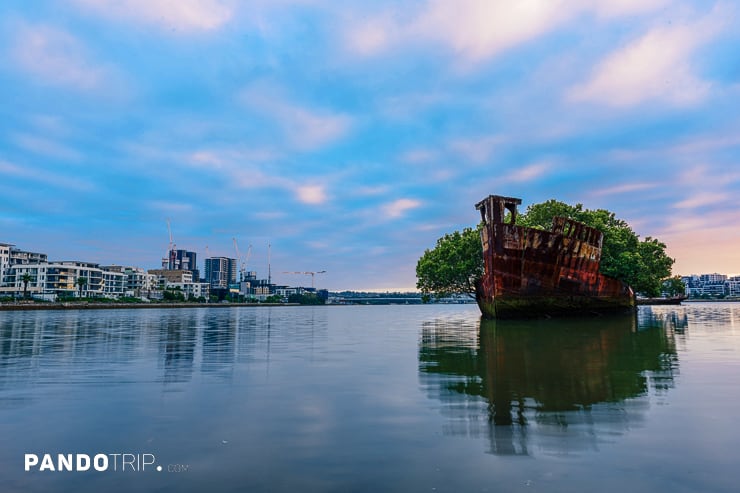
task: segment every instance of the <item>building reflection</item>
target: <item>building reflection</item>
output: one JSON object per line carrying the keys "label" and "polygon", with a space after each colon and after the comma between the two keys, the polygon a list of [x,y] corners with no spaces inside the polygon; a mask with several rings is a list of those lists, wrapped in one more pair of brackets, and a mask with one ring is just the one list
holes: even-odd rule
{"label": "building reflection", "polygon": [[495,321],[481,320],[477,329],[466,328],[453,321],[436,321],[423,325],[419,354],[421,382],[428,394],[442,403],[441,410],[448,418],[445,433],[489,437],[491,445],[490,453],[530,455],[534,449],[548,453],[565,453],[598,447],[599,443],[638,425],[644,418],[650,392],[658,394],[672,387],[678,366],[674,335],[687,327],[687,319],[642,311],[639,320],[633,316],[592,319],[523,321]]}
{"label": "building reflection", "polygon": [[[198,374],[211,379],[230,380],[239,366],[244,371],[269,369],[271,354],[281,356],[298,344],[310,353],[317,341],[325,341],[327,336],[326,311],[302,311],[300,320],[291,320],[291,313],[278,310],[277,315],[268,307],[256,309],[228,308],[210,309],[84,310],[5,312],[0,320],[0,392],[0,405],[23,405],[26,394],[21,395],[21,389],[58,380],[71,384],[89,384],[127,382],[137,379],[151,361],[156,361],[157,372],[152,381],[163,386],[163,391],[179,391]],[[273,331],[274,317],[281,328],[280,332]]]}
{"label": "building reflection", "polygon": [[220,318],[217,323],[208,323],[203,326],[202,335],[202,354],[201,371],[204,373],[215,374],[223,376],[230,376],[233,369],[235,358],[236,339],[237,329],[240,324],[240,312],[237,310],[229,310],[229,312],[224,314],[226,316]]}
{"label": "building reflection", "polygon": [[166,384],[183,383],[191,380],[197,343],[197,325],[188,320],[180,318],[172,318],[165,321],[161,330],[160,353],[164,368],[164,373],[163,377]]}

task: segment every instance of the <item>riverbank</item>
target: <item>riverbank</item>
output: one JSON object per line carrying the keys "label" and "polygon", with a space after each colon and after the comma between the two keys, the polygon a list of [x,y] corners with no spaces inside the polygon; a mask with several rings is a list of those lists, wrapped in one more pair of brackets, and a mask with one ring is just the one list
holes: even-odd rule
{"label": "riverbank", "polygon": [[71,302],[51,303],[4,303],[0,304],[0,311],[18,311],[41,310],[76,310],[117,309],[137,309],[178,308],[218,308],[241,307],[264,307],[287,306],[300,306],[296,303],[117,303],[113,302],[109,303],[79,303]]}
{"label": "riverbank", "polygon": [[725,302],[740,302],[740,298],[734,298],[712,299],[695,299],[691,298],[693,299],[687,299],[683,300],[684,302],[695,303],[704,303]]}
{"label": "riverbank", "polygon": [[728,302],[740,302],[740,298],[707,299],[695,299],[683,298],[679,299],[675,298],[647,298],[643,299],[637,299],[637,305],[679,305],[683,303],[705,303]]}

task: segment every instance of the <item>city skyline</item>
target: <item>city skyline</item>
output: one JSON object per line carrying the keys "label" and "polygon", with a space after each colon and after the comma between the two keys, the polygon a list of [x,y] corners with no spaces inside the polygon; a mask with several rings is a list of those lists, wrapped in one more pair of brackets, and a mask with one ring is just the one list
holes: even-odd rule
{"label": "city skyline", "polygon": [[551,198],[615,212],[642,237],[658,237],[675,260],[674,276],[707,273],[740,274],[740,207],[739,129],[740,59],[736,56],[738,7],[731,2],[644,0],[502,2],[482,0],[336,3],[314,0],[245,3],[227,0],[74,1],[65,3],[8,1],[1,6],[0,80],[4,87],[0,145],[0,240],[58,259],[157,268],[169,248],[168,220],[176,247],[202,256],[235,258],[234,237],[243,255],[252,244],[248,269],[266,273],[270,251],[273,282],[290,285],[298,280],[285,272],[325,270],[320,287],[332,290],[414,291],[416,260],[444,234],[477,224],[476,202],[491,193],[523,198],[522,208]]}

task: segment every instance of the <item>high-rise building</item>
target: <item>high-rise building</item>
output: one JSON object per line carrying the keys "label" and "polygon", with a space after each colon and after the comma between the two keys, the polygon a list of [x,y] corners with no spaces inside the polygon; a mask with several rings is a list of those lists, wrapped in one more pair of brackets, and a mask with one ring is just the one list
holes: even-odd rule
{"label": "high-rise building", "polygon": [[205,259],[205,276],[206,282],[210,284],[211,289],[228,289],[230,284],[236,284],[237,263],[236,259],[224,257],[214,257]]}
{"label": "high-rise building", "polygon": [[197,265],[197,253],[181,249],[171,249],[168,256],[163,262],[162,268],[169,270],[186,270],[191,271],[193,280],[194,282],[198,282],[200,275]]}

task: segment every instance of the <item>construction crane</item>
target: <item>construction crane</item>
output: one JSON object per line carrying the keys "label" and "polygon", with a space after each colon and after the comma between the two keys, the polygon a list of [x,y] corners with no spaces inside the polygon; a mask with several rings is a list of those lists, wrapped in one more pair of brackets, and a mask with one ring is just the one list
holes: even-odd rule
{"label": "construction crane", "polygon": [[237,241],[235,237],[232,237],[235,250],[237,263],[239,272],[239,280],[240,282],[244,280],[245,276],[244,262],[242,262],[242,258],[239,251]]}
{"label": "construction crane", "polygon": [[311,287],[314,288],[315,286],[315,275],[318,274],[322,274],[327,272],[323,270],[321,271],[297,271],[283,272],[283,274],[292,274],[307,275],[311,275],[312,283]]}
{"label": "construction crane", "polygon": [[247,252],[244,258],[244,260],[242,264],[242,270],[245,276],[246,272],[246,268],[250,259],[252,250],[252,246],[253,245],[249,244]]}
{"label": "construction crane", "polygon": [[246,278],[246,266],[248,262],[251,255],[252,245],[250,244],[247,251],[246,256],[242,257],[238,248],[238,244],[236,239],[234,236],[233,242],[236,254],[237,261],[239,265],[240,281],[244,281]]}
{"label": "construction crane", "polygon": [[162,268],[167,269],[174,268],[174,254],[175,246],[171,229],[170,219],[168,217],[166,220],[168,233],[169,237],[169,246],[167,254],[167,257],[162,259]]}
{"label": "construction crane", "polygon": [[168,218],[166,219],[169,238],[169,247],[171,251],[174,248],[173,235],[172,235],[170,219]]}

